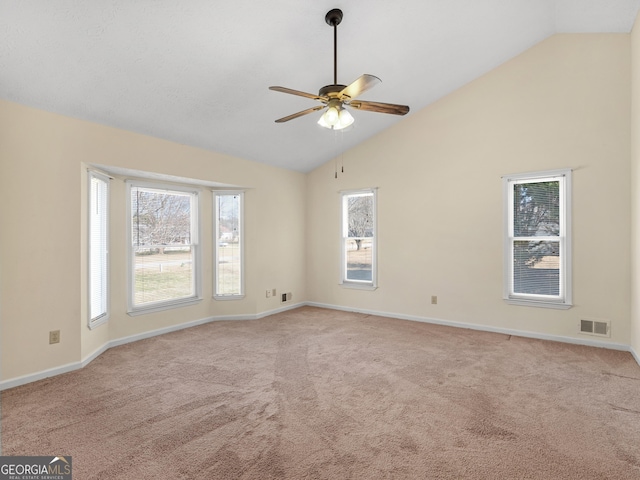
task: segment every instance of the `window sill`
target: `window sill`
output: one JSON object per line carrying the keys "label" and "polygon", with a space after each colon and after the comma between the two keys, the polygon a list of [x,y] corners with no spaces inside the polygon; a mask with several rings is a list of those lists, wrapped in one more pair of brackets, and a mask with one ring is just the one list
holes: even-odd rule
{"label": "window sill", "polygon": [[241,294],[239,295],[215,295],[214,294],[213,299],[217,301],[227,301],[240,300],[245,298],[245,294]]}
{"label": "window sill", "polygon": [[135,316],[147,314],[151,313],[155,313],[181,307],[189,306],[197,304],[201,302],[203,298],[191,298],[179,301],[168,303],[150,305],[145,307],[138,307],[134,309],[131,309],[127,312],[129,316]]}
{"label": "window sill", "polygon": [[344,288],[373,291],[377,289],[378,288],[376,285],[351,282],[343,282],[339,284],[339,285]]}
{"label": "window sill", "polygon": [[98,327],[107,323],[109,318],[109,314],[107,314],[92,321],[90,320],[88,323],[88,327],[90,330],[94,330]]}
{"label": "window sill", "polygon": [[508,298],[503,300],[508,304],[513,305],[536,307],[542,308],[557,309],[566,310],[572,308],[572,304],[553,302],[536,301],[532,300],[520,299]]}

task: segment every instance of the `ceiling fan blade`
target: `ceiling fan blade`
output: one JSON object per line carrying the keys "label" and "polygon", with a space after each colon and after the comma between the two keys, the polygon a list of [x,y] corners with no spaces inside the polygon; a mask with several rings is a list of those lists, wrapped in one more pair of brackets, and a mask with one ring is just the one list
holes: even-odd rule
{"label": "ceiling fan blade", "polygon": [[324,104],[319,106],[314,107],[295,113],[290,115],[279,119],[275,120],[276,123],[282,123],[308,114],[325,108]]}
{"label": "ceiling fan blade", "polygon": [[357,79],[349,85],[343,89],[340,93],[341,97],[343,95],[349,97],[350,99],[354,99],[366,91],[372,88],[382,81],[378,77],[371,75],[367,74],[363,74]]}
{"label": "ceiling fan blade", "polygon": [[404,115],[408,113],[410,109],[405,105],[390,104],[386,103],[366,101],[355,101],[349,103],[349,107],[350,106],[356,109],[381,113],[400,115]]}
{"label": "ceiling fan blade", "polygon": [[322,97],[315,94],[312,94],[284,87],[276,86],[272,86],[268,89],[275,91],[304,97],[319,101],[328,101],[328,97]]}

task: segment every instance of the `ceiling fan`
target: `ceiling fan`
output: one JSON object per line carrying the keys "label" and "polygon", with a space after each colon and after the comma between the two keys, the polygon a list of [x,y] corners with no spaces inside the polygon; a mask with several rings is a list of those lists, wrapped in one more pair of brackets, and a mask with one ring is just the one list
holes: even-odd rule
{"label": "ceiling fan", "polygon": [[345,106],[360,110],[390,114],[403,115],[409,112],[409,106],[376,102],[356,100],[357,97],[382,81],[378,77],[367,74],[362,75],[348,86],[337,83],[337,26],[342,22],[343,14],[340,9],[333,9],[325,15],[325,22],[334,28],[334,84],[323,86],[319,91],[318,95],[278,86],[270,86],[270,90],[309,98],[320,102],[323,104],[275,120],[276,123],[282,123],[320,110],[327,109],[318,122],[321,126],[335,130],[343,129],[355,121]]}

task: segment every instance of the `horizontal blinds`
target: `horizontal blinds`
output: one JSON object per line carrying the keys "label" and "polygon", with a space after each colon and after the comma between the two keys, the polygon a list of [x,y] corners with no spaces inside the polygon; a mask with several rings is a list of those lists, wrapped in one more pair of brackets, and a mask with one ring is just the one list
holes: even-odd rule
{"label": "horizontal blinds", "polygon": [[131,199],[132,245],[137,247],[146,246],[179,245],[191,245],[192,229],[192,200],[193,194],[174,191],[158,190],[136,187],[131,187]]}
{"label": "horizontal blinds", "polygon": [[561,268],[562,238],[563,234],[561,214],[561,178],[542,179],[542,180],[514,182],[513,186],[512,243],[512,257],[513,267],[512,290],[514,294],[552,296],[561,296]]}
{"label": "horizontal blinds", "polygon": [[90,322],[94,322],[107,315],[108,303],[108,179],[90,172],[89,203],[89,302]]}
{"label": "horizontal blinds", "polygon": [[345,237],[355,238],[360,237],[373,237],[374,221],[373,192],[369,193],[364,193],[348,195],[345,196],[346,219],[347,218],[345,228]]}
{"label": "horizontal blinds", "polygon": [[154,304],[166,304],[191,298],[197,296],[196,273],[196,243],[197,193],[132,185],[130,189],[130,207],[133,296],[132,307],[147,307]]}

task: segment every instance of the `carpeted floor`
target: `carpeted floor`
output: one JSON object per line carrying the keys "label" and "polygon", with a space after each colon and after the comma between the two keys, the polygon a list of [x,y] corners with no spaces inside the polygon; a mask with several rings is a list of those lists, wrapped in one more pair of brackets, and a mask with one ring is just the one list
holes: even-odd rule
{"label": "carpeted floor", "polygon": [[3,455],[72,455],[75,480],[106,479],[511,479],[640,479],[640,368],[629,353],[307,307],[254,321],[213,323],[111,349],[81,370],[5,391],[2,395]]}

